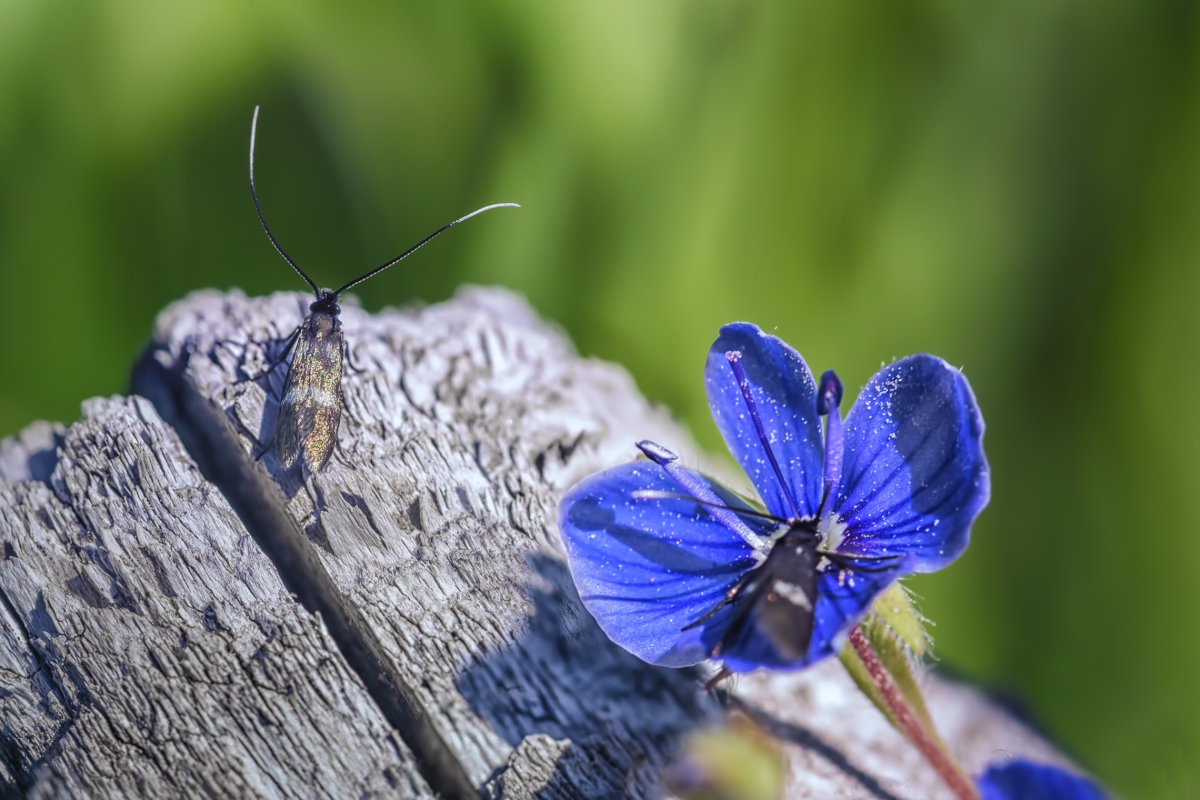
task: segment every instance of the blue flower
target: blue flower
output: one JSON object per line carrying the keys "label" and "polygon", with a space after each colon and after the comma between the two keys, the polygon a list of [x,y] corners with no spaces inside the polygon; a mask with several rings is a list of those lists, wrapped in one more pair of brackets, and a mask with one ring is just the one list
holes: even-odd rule
{"label": "blue flower", "polygon": [[824,374],[819,388],[798,352],[748,322],[724,325],[708,356],[705,377],[710,409],[727,445],[759,493],[763,508],[680,463],[672,452],[647,441],[638,445],[647,458],[592,475],[571,488],[560,503],[560,525],[571,569],[583,602],[611,640],[649,663],[680,668],[714,657],[729,671],[800,668],[836,652],[847,630],[865,614],[875,596],[900,575],[938,570],[958,557],[967,545],[970,524],[988,500],[989,478],[982,447],[983,422],[962,372],[931,355],[910,356],[883,368],[867,383],[843,424],[838,409],[843,388],[833,371]]}
{"label": "blue flower", "polygon": [[1023,760],[1015,760],[1007,763],[992,766],[975,781],[983,800],[1107,800],[1108,796],[1099,785],[1088,779],[1059,768]]}

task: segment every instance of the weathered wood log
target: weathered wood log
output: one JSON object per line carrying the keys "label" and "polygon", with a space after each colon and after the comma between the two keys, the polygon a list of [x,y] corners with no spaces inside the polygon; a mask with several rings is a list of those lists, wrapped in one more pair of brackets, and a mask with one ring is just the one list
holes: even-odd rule
{"label": "weathered wood log", "polygon": [[[235,797],[641,797],[658,795],[662,769],[687,734],[741,708],[784,744],[791,797],[944,797],[936,776],[853,687],[835,661],[800,673],[741,676],[721,695],[702,692],[704,671],[651,668],[612,645],[578,603],[556,528],[556,501],[571,481],[634,456],[633,441],[653,437],[684,453],[693,465],[703,460],[664,411],[643,401],[623,369],[578,358],[561,333],[535,318],[521,300],[499,290],[467,290],[441,306],[369,315],[349,304],[342,314],[353,364],[344,381],[346,410],[334,459],[314,480],[281,471],[269,450],[284,368],[258,380],[311,300],[295,293],[250,300],[239,294],[198,293],[162,312],[152,345],[134,370],[132,397],[89,400],[82,420],[68,428],[38,422],[0,448],[0,790],[37,797],[194,796]],[[1051,746],[976,690],[929,675],[929,700],[942,732],[970,770],[1017,753],[1063,764]]]}

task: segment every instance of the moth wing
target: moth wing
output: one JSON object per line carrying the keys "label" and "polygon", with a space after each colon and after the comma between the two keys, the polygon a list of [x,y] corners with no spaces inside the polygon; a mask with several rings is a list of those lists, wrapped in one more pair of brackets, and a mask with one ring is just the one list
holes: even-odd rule
{"label": "moth wing", "polygon": [[288,470],[301,455],[310,472],[317,472],[327,463],[336,441],[342,406],[341,387],[343,334],[338,326],[319,336],[313,332],[313,326],[306,322],[298,338],[292,362],[289,368],[278,415],[276,431],[276,453],[281,465]]}
{"label": "moth wing", "polygon": [[744,672],[758,667],[791,668],[803,666],[816,659],[810,656],[815,612],[818,600],[818,573],[815,567],[819,558],[812,541],[796,545],[780,542],[756,575],[752,577],[734,602],[725,632],[715,653],[732,672]]}

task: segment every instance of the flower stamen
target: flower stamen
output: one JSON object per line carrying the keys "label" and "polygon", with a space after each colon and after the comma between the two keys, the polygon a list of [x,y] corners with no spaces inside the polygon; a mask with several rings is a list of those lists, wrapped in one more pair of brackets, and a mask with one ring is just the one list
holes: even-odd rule
{"label": "flower stamen", "polygon": [[659,466],[682,487],[687,495],[708,508],[711,515],[740,537],[757,552],[762,553],[769,549],[769,543],[756,533],[732,510],[725,505],[722,500],[709,486],[689,472],[679,467],[677,454],[651,441],[645,440],[636,444],[644,455]]}
{"label": "flower stamen", "polygon": [[841,478],[844,451],[843,440],[843,428],[839,408],[843,388],[839,378],[833,370],[828,370],[822,376],[817,397],[817,413],[826,417],[825,444],[823,475],[823,487],[821,507],[817,519],[823,519],[832,494],[836,491]]}
{"label": "flower stamen", "polygon": [[741,362],[742,355],[741,351],[726,351],[725,357],[732,369],[756,432],[788,504],[792,520],[798,520],[802,516],[790,485],[785,478],[768,439],[754,400],[750,390],[750,383]]}
{"label": "flower stamen", "polygon": [[754,509],[731,505],[726,503],[712,503],[693,497],[689,494],[656,490],[636,490],[630,494],[634,499],[655,500],[690,499],[710,508],[719,508],[728,510],[740,515],[758,518],[777,523],[782,526],[787,525],[788,521],[767,512]]}

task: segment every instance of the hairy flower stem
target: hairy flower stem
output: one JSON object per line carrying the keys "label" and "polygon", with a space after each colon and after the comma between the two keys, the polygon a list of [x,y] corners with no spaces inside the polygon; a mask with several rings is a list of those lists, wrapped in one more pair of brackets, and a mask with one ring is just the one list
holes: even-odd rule
{"label": "hairy flower stem", "polygon": [[865,667],[898,727],[930,763],[960,800],[980,800],[979,793],[972,782],[962,769],[938,744],[922,724],[903,696],[896,684],[859,627],[855,626],[849,633],[849,641]]}

